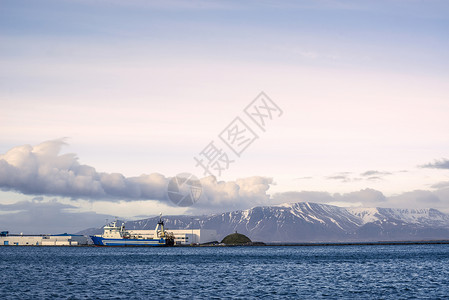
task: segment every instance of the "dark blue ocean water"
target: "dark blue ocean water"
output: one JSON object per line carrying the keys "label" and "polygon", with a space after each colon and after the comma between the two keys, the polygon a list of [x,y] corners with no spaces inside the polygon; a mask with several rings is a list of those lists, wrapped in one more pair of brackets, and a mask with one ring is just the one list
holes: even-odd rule
{"label": "dark blue ocean water", "polygon": [[362,299],[449,298],[449,245],[369,245],[361,246],[265,247],[125,248],[71,247],[0,247],[0,299],[44,299],[55,298],[84,299],[91,298],[104,299],[195,298],[199,299],[228,298],[287,298],[291,299],[332,298]]}

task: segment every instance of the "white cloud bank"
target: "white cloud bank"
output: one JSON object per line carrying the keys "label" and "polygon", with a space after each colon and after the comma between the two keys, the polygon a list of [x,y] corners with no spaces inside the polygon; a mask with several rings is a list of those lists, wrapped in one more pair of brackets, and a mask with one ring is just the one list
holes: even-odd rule
{"label": "white cloud bank", "polygon": [[0,187],[4,190],[13,190],[24,194],[39,195],[49,195],[76,198],[103,199],[108,198],[112,201],[117,200],[150,199],[159,200],[165,199],[166,178],[162,175],[157,173],[135,177],[125,177],[119,173],[105,173],[97,172],[93,167],[80,164],[75,154],[59,154],[62,146],[66,144],[63,138],[42,143],[36,146],[25,145],[12,148],[5,154],[0,156]]}
{"label": "white cloud bank", "polygon": [[449,169],[449,159],[443,158],[439,160],[435,160],[433,163],[429,163],[421,166],[419,167],[426,168],[443,169]]}
{"label": "white cloud bank", "polygon": [[[416,190],[388,197],[378,190],[368,188],[349,193],[335,193],[310,191],[277,193],[270,196],[268,191],[273,182],[272,178],[256,176],[229,181],[217,181],[213,176],[201,178],[202,196],[196,204],[187,208],[175,207],[167,198],[167,188],[170,178],[157,173],[135,177],[126,177],[119,173],[110,173],[98,172],[91,166],[80,164],[75,154],[60,154],[62,146],[66,145],[63,139],[57,139],[34,146],[27,145],[15,147],[0,157],[0,190],[38,196],[30,200],[24,200],[11,204],[0,203],[0,227],[15,232],[39,233],[52,232],[57,228],[58,232],[74,232],[90,227],[98,227],[104,223],[104,219],[112,215],[132,217],[137,214],[169,211],[165,214],[181,213],[186,214],[208,214],[290,202],[312,202],[351,207],[357,207],[436,208],[448,213],[449,201],[449,189],[448,182],[440,182],[432,186],[432,191]],[[367,171],[361,176],[382,175],[389,175],[385,172]],[[66,198],[46,201],[46,196]],[[76,207],[67,198],[78,201]]]}
{"label": "white cloud bank", "polygon": [[281,203],[284,202],[311,202],[327,204],[345,207],[373,207],[396,208],[436,208],[449,214],[449,188],[445,185],[444,187],[433,191],[423,190],[416,190],[407,192],[397,195],[387,197],[381,192],[374,189],[368,188],[353,192],[340,194],[340,193],[333,194],[326,192],[305,191],[299,192],[294,192],[278,193],[273,195],[273,201]]}
{"label": "white cloud bank", "polygon": [[[12,148],[5,154],[0,156],[0,188],[4,191],[14,191],[24,194],[42,196],[56,196],[77,199],[82,199],[94,202],[122,202],[150,200],[170,206],[174,206],[167,196],[167,188],[170,178],[158,173],[146,174],[136,177],[126,177],[119,173],[110,173],[98,172],[91,166],[80,164],[75,154],[60,154],[62,146],[66,145],[64,138],[45,142],[35,146],[25,145]],[[434,187],[434,191],[425,191],[417,190],[394,196],[386,197],[382,192],[372,189],[367,189],[345,194],[331,194],[327,192],[289,192],[279,193],[269,196],[268,191],[273,182],[272,178],[257,176],[238,179],[234,181],[218,181],[213,176],[201,178],[202,190],[202,196],[194,206],[188,208],[184,212],[193,214],[229,211],[248,208],[260,205],[271,205],[289,202],[299,202],[303,201],[332,204],[341,206],[390,207],[418,208],[425,207],[431,207],[446,210],[449,204],[449,189],[446,185]],[[368,175],[379,175],[379,171],[370,171]]]}
{"label": "white cloud bank", "polygon": [[[58,139],[44,142],[36,146],[26,145],[14,147],[5,154],[0,156],[0,188],[5,191],[15,191],[23,194],[68,197],[74,199],[87,199],[93,201],[99,200],[104,201],[122,201],[155,200],[170,204],[167,195],[167,186],[170,178],[158,173],[146,174],[136,177],[126,177],[119,173],[111,173],[97,172],[95,168],[87,165],[80,164],[75,154],[60,154],[62,146],[66,145],[64,139]],[[225,182],[217,181],[213,176],[200,179],[203,187],[203,193],[202,197],[195,207],[199,209],[227,208],[245,208],[249,206],[265,203],[269,198],[267,191],[272,183],[271,178],[257,176]]]}

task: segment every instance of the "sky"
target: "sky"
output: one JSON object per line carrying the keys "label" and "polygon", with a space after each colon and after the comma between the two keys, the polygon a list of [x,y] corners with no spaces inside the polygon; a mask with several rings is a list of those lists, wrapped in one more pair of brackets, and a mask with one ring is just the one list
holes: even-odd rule
{"label": "sky", "polygon": [[[90,227],[100,227],[113,216],[131,220],[162,214],[208,214],[282,203],[306,201],[344,206],[407,208],[411,209],[434,208],[449,213],[449,51],[449,2],[436,0],[352,1],[170,1],[117,0],[39,1],[0,0],[0,229],[13,232],[46,233],[74,232]],[[188,207],[175,206],[167,197],[167,187],[170,180],[183,171],[200,178],[202,193],[197,203]],[[206,152],[216,149],[224,170],[207,173],[195,159],[206,161]],[[238,155],[229,147],[231,128],[244,129],[250,135],[238,140],[243,145]],[[256,106],[265,117],[250,114]],[[264,127],[259,127],[256,121],[264,119]]]}

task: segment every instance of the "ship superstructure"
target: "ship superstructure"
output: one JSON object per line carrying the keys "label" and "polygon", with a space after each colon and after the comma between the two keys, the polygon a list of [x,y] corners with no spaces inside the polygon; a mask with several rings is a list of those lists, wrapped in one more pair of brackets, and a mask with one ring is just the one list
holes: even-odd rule
{"label": "ship superstructure", "polygon": [[162,220],[162,216],[160,216],[159,222],[158,222],[154,231],[153,237],[149,237],[140,235],[132,234],[125,230],[125,224],[119,225],[117,220],[105,226],[104,227],[104,231],[102,235],[98,235],[90,236],[94,244],[100,246],[172,246],[174,243],[174,237],[172,233],[165,231],[164,226],[164,221]]}

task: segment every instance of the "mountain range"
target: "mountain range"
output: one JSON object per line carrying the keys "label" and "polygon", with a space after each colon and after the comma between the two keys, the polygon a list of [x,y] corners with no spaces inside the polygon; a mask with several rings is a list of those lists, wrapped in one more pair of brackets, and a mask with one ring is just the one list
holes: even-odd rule
{"label": "mountain range", "polygon": [[[449,215],[435,209],[406,209],[384,208],[345,208],[329,205],[305,202],[285,204],[273,206],[260,206],[249,209],[204,216],[164,216],[165,224],[167,229],[213,229],[217,231],[217,240],[221,240],[226,235],[236,232],[244,234],[254,241],[286,243],[311,242],[358,242],[391,241],[442,240],[449,240]],[[127,229],[154,229],[160,217],[156,217],[135,221],[129,221],[124,224]],[[97,234],[102,233],[102,229],[91,229],[80,232],[80,234]]]}

